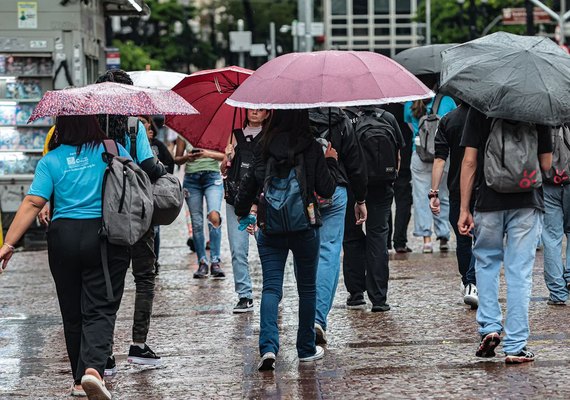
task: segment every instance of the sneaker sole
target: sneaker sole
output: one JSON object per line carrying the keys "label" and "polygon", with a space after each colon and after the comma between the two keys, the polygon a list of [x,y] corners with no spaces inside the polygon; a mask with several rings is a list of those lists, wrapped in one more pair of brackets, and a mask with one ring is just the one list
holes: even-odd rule
{"label": "sneaker sole", "polygon": [[499,334],[493,335],[487,335],[482,342],[479,347],[475,355],[478,357],[486,358],[490,358],[495,357],[496,354],[494,350],[499,345],[501,340]]}
{"label": "sneaker sole", "polygon": [[355,305],[346,305],[346,308],[350,310],[362,310],[366,309],[367,305],[366,303],[361,303],[363,304]]}
{"label": "sneaker sole", "polygon": [[475,308],[478,307],[478,297],[470,296],[471,295],[467,295],[463,297],[463,300],[465,304]]}
{"label": "sneaker sole", "polygon": [[323,350],[320,354],[316,354],[313,356],[303,358],[299,358],[299,361],[302,362],[309,362],[319,360],[323,358],[325,353]]}
{"label": "sneaker sole", "polygon": [[82,387],[85,392],[87,396],[90,400],[111,400],[111,395],[105,387],[103,383],[99,383],[93,380],[98,378],[93,377],[93,379],[86,380],[82,378]]}
{"label": "sneaker sole", "polygon": [[133,357],[129,356],[127,359],[128,363],[132,364],[141,365],[147,365],[158,366],[162,363],[160,359],[153,359],[137,357]]}
{"label": "sneaker sole", "polygon": [[117,374],[117,368],[116,366],[114,367],[109,369],[105,369],[104,372],[104,376],[113,376]]}
{"label": "sneaker sole", "polygon": [[249,307],[251,308],[243,309],[234,309],[233,312],[234,314],[238,314],[252,312],[254,311],[253,307]]}
{"label": "sneaker sole", "polygon": [[198,275],[194,274],[193,277],[195,279],[205,279],[209,276],[207,275]]}
{"label": "sneaker sole", "polygon": [[506,364],[520,364],[528,362],[534,362],[536,357],[531,358],[515,356],[513,355],[507,355],[505,361]]}
{"label": "sneaker sole", "polygon": [[211,276],[210,275],[211,279],[218,280],[222,280],[226,279],[226,278],[225,274],[224,276]]}

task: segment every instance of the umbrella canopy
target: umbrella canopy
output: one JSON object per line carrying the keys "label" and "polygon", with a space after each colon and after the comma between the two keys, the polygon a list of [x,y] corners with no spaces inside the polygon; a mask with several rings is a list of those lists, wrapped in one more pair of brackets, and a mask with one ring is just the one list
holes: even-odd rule
{"label": "umbrella canopy", "polygon": [[250,77],[253,71],[238,67],[232,66],[219,69],[199,71],[187,77],[178,84],[172,90],[181,96],[201,111],[199,116],[167,116],[165,124],[187,139],[195,147],[223,151],[227,145],[228,139],[233,129],[243,127],[245,112],[225,104],[226,99],[235,91],[237,87]]}
{"label": "umbrella canopy", "polygon": [[457,44],[436,44],[434,45],[429,45],[407,49],[397,54],[393,59],[415,75],[439,74],[441,71],[441,52]]}
{"label": "umbrella canopy", "polygon": [[182,73],[165,71],[150,70],[146,71],[132,71],[128,73],[132,80],[134,86],[165,90],[172,88],[188,75]]}
{"label": "umbrella canopy", "polygon": [[570,120],[570,56],[548,38],[519,36],[503,32],[499,32],[443,51],[443,67],[441,77],[441,91],[461,99],[489,117],[501,118],[547,125],[557,125]]}
{"label": "umbrella canopy", "polygon": [[321,51],[304,53],[292,53],[280,56],[264,64],[242,85],[229,98],[227,103],[235,107],[277,109],[298,109],[320,107],[336,107],[393,103],[433,97],[433,93],[412,74],[399,64],[387,57],[373,52],[355,51]]}
{"label": "umbrella canopy", "polygon": [[47,91],[35,108],[28,122],[31,122],[40,117],[65,115],[92,115],[103,114],[126,115],[137,115],[172,114],[179,115],[198,114],[197,110],[180,96],[170,90],[161,90],[135,87],[131,85],[121,84],[110,82],[93,84],[82,87],[55,91]]}

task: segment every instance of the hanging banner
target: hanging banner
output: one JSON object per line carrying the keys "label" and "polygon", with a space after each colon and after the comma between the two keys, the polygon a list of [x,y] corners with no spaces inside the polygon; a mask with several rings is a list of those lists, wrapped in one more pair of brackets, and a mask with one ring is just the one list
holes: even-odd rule
{"label": "hanging banner", "polygon": [[37,20],[38,16],[37,9],[37,2],[33,2],[28,1],[28,2],[17,2],[18,27],[20,29],[37,29]]}

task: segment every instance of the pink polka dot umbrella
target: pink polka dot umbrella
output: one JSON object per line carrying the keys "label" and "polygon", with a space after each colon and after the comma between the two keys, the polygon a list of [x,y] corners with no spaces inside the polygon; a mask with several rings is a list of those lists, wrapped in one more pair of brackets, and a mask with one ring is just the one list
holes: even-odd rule
{"label": "pink polka dot umbrella", "polygon": [[198,114],[197,110],[181,96],[170,90],[164,90],[144,88],[110,82],[87,85],[83,87],[46,92],[34,110],[28,122],[31,122],[42,117],[65,115],[93,115],[102,114],[125,115],[153,115],[157,114],[170,115],[181,115]]}

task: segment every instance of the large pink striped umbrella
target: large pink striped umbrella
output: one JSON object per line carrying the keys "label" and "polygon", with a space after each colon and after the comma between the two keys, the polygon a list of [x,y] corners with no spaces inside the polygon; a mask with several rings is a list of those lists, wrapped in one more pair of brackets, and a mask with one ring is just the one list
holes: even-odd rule
{"label": "large pink striped umbrella", "polygon": [[199,71],[185,78],[172,89],[201,111],[199,116],[166,116],[165,124],[187,139],[194,147],[220,151],[224,151],[231,133],[233,129],[242,127],[245,116],[245,111],[225,104],[226,99],[254,72],[251,70],[234,66],[224,68]]}
{"label": "large pink striped umbrella", "polygon": [[235,107],[277,109],[298,109],[318,107],[337,107],[394,103],[433,97],[434,93],[401,65],[389,58],[377,53],[361,51],[321,51],[305,53],[290,53],[276,58],[264,64],[228,98],[227,103]]}
{"label": "large pink striped umbrella", "polygon": [[179,95],[170,90],[151,89],[110,82],[87,85],[83,87],[46,92],[34,110],[28,122],[31,122],[40,117],[65,115],[92,115],[103,114],[126,115],[141,115],[170,114],[179,115],[198,114],[197,110]]}

